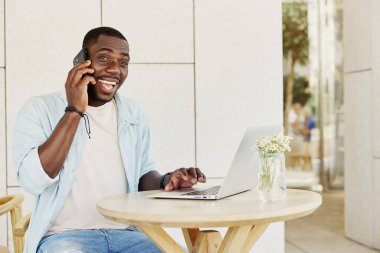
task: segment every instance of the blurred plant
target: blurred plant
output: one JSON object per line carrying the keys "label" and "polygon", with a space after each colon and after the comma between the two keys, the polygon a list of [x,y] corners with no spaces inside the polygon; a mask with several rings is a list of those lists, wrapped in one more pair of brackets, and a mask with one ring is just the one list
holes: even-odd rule
{"label": "blurred plant", "polygon": [[[309,81],[306,77],[302,76],[298,76],[296,74],[293,80],[292,103],[298,102],[299,103],[303,106],[305,106],[311,97],[311,89],[309,85]],[[287,85],[288,75],[286,75],[283,80],[284,86],[284,90],[287,90]],[[284,101],[286,101],[286,93],[284,93]],[[285,103],[283,109],[285,110]]]}
{"label": "blurred plant", "polygon": [[285,95],[286,93],[284,117],[285,134],[288,134],[288,115],[293,101],[294,75],[294,69],[296,64],[305,65],[308,61],[308,51],[309,47],[308,34],[307,11],[307,1],[295,1],[283,3],[282,10],[283,18],[282,16],[283,39],[283,57],[290,61],[290,69],[287,78]]}

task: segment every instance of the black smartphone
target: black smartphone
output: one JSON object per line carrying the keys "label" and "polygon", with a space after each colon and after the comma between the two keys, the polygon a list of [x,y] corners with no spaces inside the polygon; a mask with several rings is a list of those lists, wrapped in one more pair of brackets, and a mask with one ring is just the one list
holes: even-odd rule
{"label": "black smartphone", "polygon": [[88,60],[88,52],[86,48],[82,48],[79,53],[75,56],[73,60],[73,64],[74,66],[83,62],[87,60]]}

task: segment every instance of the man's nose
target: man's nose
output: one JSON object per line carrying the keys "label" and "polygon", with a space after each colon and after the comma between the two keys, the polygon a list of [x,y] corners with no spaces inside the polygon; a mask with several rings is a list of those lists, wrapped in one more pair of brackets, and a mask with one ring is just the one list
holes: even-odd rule
{"label": "man's nose", "polygon": [[107,66],[106,71],[109,73],[115,74],[119,74],[120,72],[120,67],[117,61],[110,61],[108,65]]}

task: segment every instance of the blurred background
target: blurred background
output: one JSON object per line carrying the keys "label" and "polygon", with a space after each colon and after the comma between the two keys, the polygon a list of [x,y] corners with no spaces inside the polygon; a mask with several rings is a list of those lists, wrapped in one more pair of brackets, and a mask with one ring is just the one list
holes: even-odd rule
{"label": "blurred background", "polygon": [[380,105],[377,99],[379,92],[379,63],[378,59],[380,34],[376,22],[379,21],[376,14],[380,9],[380,1],[322,0],[310,0],[306,1],[283,1],[282,9],[284,72],[284,131],[293,137],[292,151],[287,154],[287,187],[304,188],[322,192],[323,205],[312,215],[302,219],[287,222],[285,227],[286,253],[327,252],[380,252],[380,207],[377,195],[380,189],[377,185],[379,178],[379,116],[376,112]]}
{"label": "blurred background", "polygon": [[304,187],[308,186],[316,190],[332,188],[344,188],[344,131],[343,56],[343,0],[340,1],[284,1],[282,10],[283,32],[284,80],[284,122],[285,132],[293,137],[292,150],[287,157],[287,164],[289,185]]}

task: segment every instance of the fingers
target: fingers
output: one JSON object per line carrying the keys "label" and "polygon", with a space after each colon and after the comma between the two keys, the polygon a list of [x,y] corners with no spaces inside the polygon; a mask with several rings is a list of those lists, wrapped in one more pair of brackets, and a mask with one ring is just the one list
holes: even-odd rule
{"label": "fingers", "polygon": [[[186,181],[187,180],[189,180],[189,174],[186,168],[180,168],[179,171],[179,173],[177,177]],[[191,174],[190,175],[191,177]]]}
{"label": "fingers", "polygon": [[201,182],[202,183],[206,182],[206,176],[203,174],[199,168],[190,167],[192,168],[181,168],[174,171],[169,177],[168,183],[166,184],[165,189],[166,191],[170,191],[174,189],[182,188],[191,187],[197,183],[197,182]]}
{"label": "fingers", "polygon": [[85,61],[81,63],[76,65],[69,71],[68,76],[66,81],[67,83],[71,83],[75,74],[75,71],[78,69],[86,68],[90,66],[91,62],[92,61],[86,60],[88,61]]}
{"label": "fingers", "polygon": [[171,190],[175,189],[173,184],[170,180],[165,187],[165,191],[171,191]]}
{"label": "fingers", "polygon": [[205,183],[206,181],[206,177],[204,173],[200,171],[202,170],[198,169],[200,168],[196,168],[197,174],[197,181],[200,182]]}
{"label": "fingers", "polygon": [[192,179],[192,180],[194,183],[199,182],[206,182],[206,176],[201,171],[199,168],[195,168],[191,167],[192,168],[186,169],[188,170],[188,174],[191,175]]}
{"label": "fingers", "polygon": [[81,80],[79,84],[79,86],[84,86],[90,83],[92,84],[96,84],[96,81],[94,77],[92,76],[87,75],[85,76],[81,79]]}
{"label": "fingers", "polygon": [[168,191],[169,191],[180,188],[180,181],[175,172],[174,172],[169,176],[169,180],[165,187],[165,190]]}
{"label": "fingers", "polygon": [[86,85],[90,83],[88,82],[86,83],[82,82],[84,78],[88,76],[88,75],[85,74],[93,74],[95,70],[94,69],[89,67],[91,63],[92,62],[88,60],[83,63],[76,65],[69,73],[69,79],[70,77],[69,85],[73,86],[78,85]]}
{"label": "fingers", "polygon": [[[169,191],[183,187],[181,182],[185,182],[189,179],[188,174],[185,168],[181,168],[174,171],[174,172],[170,174],[168,183],[167,184],[165,187],[165,191]],[[190,187],[192,186],[187,186]]]}
{"label": "fingers", "polygon": [[197,182],[198,176],[197,170],[196,169],[198,168],[194,168],[192,167],[188,169],[189,173],[189,174],[191,177],[192,182],[195,183]]}

